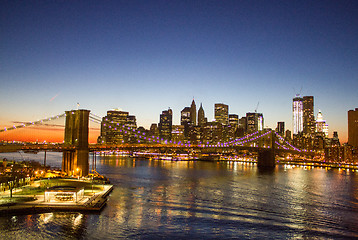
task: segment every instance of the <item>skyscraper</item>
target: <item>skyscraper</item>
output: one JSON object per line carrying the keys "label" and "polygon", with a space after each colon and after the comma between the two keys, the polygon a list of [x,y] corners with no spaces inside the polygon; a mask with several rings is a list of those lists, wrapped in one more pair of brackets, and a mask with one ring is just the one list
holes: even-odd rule
{"label": "skyscraper", "polygon": [[314,97],[312,96],[305,96],[302,98],[303,104],[303,133],[311,135],[315,132],[315,127],[316,127],[314,115]]}
{"label": "skyscraper", "polygon": [[233,126],[234,131],[236,131],[237,127],[238,129],[239,121],[239,116],[236,114],[230,114],[229,117],[229,124],[232,128]]}
{"label": "skyscraper", "polygon": [[317,115],[316,126],[316,132],[324,133],[324,136],[327,137],[328,137],[328,125],[327,125],[325,120],[323,120],[323,116],[321,111],[320,109]]}
{"label": "skyscraper", "polygon": [[277,122],[277,125],[276,132],[282,136],[284,136],[285,132],[285,122]]}
{"label": "skyscraper", "polygon": [[190,121],[193,126],[197,125],[196,124],[196,105],[194,99],[193,99],[190,109]]}
{"label": "skyscraper", "polygon": [[332,142],[332,146],[340,146],[340,140],[339,142],[338,132],[336,131],[333,132]]}
{"label": "skyscraper", "polygon": [[303,99],[297,95],[295,96],[297,97],[293,98],[293,134],[298,134],[302,132],[303,130]]}
{"label": "skyscraper", "polygon": [[169,109],[165,111],[162,111],[162,113],[160,116],[160,121],[158,125],[159,133],[159,137],[165,141],[169,141],[171,140],[172,124],[172,111],[173,110]]}
{"label": "skyscraper", "polygon": [[222,124],[223,125],[228,125],[228,105],[221,103],[216,103],[215,106],[214,110],[215,114],[215,121]]}
{"label": "skyscraper", "polygon": [[254,112],[256,113],[246,113],[246,121],[247,127],[246,125],[247,133],[252,133],[257,131],[261,131],[263,130],[264,122],[263,115],[262,113],[258,113]]}
{"label": "skyscraper", "polygon": [[190,124],[191,122],[191,108],[187,107],[185,107],[181,112],[181,125],[185,126]]}
{"label": "skyscraper", "polygon": [[173,125],[172,128],[171,136],[171,140],[177,143],[182,142],[184,142],[184,126],[182,125]]}
{"label": "skyscraper", "polygon": [[191,108],[189,107],[185,107],[181,112],[181,125],[184,126],[184,135],[186,139],[189,137],[189,126],[192,125],[191,120]]}
{"label": "skyscraper", "polygon": [[355,110],[349,110],[348,113],[348,144],[353,146],[357,152],[358,146],[358,108],[355,108]]}
{"label": "skyscraper", "polygon": [[136,129],[137,125],[136,124],[136,120],[135,116],[132,116],[127,112],[116,110],[107,111],[107,116],[102,118],[101,127],[101,132],[100,136],[98,140],[101,143],[121,143],[130,141],[134,139],[134,135],[132,131],[130,131],[126,134],[121,130],[125,128],[130,128],[130,130]]}
{"label": "skyscraper", "polygon": [[205,117],[205,113],[203,109],[202,104],[201,104],[199,109],[198,112],[198,124],[199,126],[203,126],[206,122]]}

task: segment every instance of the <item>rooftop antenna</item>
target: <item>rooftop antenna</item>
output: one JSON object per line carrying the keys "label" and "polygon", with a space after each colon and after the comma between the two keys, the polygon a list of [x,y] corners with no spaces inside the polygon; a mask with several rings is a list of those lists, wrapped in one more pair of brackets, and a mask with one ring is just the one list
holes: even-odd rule
{"label": "rooftop antenna", "polygon": [[80,105],[81,104],[77,102],[77,110],[79,110]]}
{"label": "rooftop antenna", "polygon": [[298,97],[301,95],[301,94],[303,86],[302,85],[299,92],[296,92],[295,88],[293,86],[293,90],[297,98]]}
{"label": "rooftop antenna", "polygon": [[258,105],[259,107],[259,103],[258,101],[256,108],[255,109],[255,113],[257,113]]}
{"label": "rooftop antenna", "polygon": [[300,97],[302,90],[303,86],[302,85],[298,94]]}

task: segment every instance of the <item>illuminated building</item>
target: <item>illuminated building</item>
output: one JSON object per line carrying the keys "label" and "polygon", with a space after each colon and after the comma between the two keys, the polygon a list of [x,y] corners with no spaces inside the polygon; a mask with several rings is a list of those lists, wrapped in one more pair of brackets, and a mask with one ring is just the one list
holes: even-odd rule
{"label": "illuminated building", "polygon": [[185,107],[181,112],[181,125],[186,126],[184,125],[189,125],[191,121],[191,109],[189,107]]}
{"label": "illuminated building", "polygon": [[145,137],[144,139],[144,134],[145,136],[149,136],[148,135],[150,136],[152,135],[149,135],[149,134],[149,130],[145,129],[145,128],[141,126],[137,128],[137,134],[139,131],[142,135],[143,136],[139,136],[135,138],[138,143],[147,143],[148,141]]}
{"label": "illuminated building", "polygon": [[340,146],[340,141],[339,140],[338,133],[339,132],[335,131],[333,132],[332,145],[333,146]]}
{"label": "illuminated building", "polygon": [[[313,146],[305,146],[306,149],[312,149],[319,150],[323,150],[325,146],[325,137],[323,132],[320,136],[320,134],[316,134],[313,138]],[[309,134],[308,136],[307,134],[306,139],[312,139],[312,138]]]}
{"label": "illuminated building", "polygon": [[344,144],[343,146],[334,146],[327,148],[325,148],[325,159],[330,162],[343,162],[347,163],[354,162],[353,155],[353,150],[351,145]]}
{"label": "illuminated building", "polygon": [[348,113],[348,144],[354,147],[356,152],[358,149],[358,108],[355,108],[355,110],[349,110]]}
{"label": "illuminated building", "polygon": [[191,144],[199,144],[201,142],[202,138],[202,127],[198,126],[190,126],[189,129],[189,140]]}
{"label": "illuminated building", "polygon": [[284,136],[285,132],[285,123],[283,122],[277,122],[277,125],[276,132],[282,136]]}
{"label": "illuminated building", "polygon": [[[321,145],[323,148],[323,137],[320,135],[319,134],[314,136],[308,135],[303,134],[303,132],[298,133],[300,134],[294,134],[293,137],[292,142],[295,147],[303,149],[310,150],[314,149],[315,145],[318,149]],[[322,140],[322,141],[320,140],[321,138]],[[323,133],[322,134],[323,136]]]}
{"label": "illuminated building", "polygon": [[194,99],[193,99],[190,109],[190,121],[191,125],[195,126],[196,124],[196,105]]}
{"label": "illuminated building", "polygon": [[314,109],[314,97],[312,96],[305,96],[302,98],[303,104],[303,133],[312,135],[315,131],[316,126],[315,128]]}
{"label": "illuminated building", "polygon": [[285,135],[285,140],[291,140],[292,138],[292,132],[290,130],[286,130]]}
{"label": "illuminated building", "polygon": [[181,124],[184,128],[184,135],[187,140],[189,137],[189,127],[191,124],[191,108],[189,107],[185,107],[181,112]]}
{"label": "illuminated building", "polygon": [[188,140],[190,138],[189,127],[191,126],[195,126],[196,124],[196,107],[194,98],[190,107],[185,107],[181,112],[181,125],[185,126],[184,127],[184,135],[186,140]]}
{"label": "illuminated building", "polygon": [[222,124],[223,125],[228,125],[228,105],[221,103],[216,103],[214,109],[215,117],[215,121]]}
{"label": "illuminated building", "polygon": [[83,187],[65,186],[52,186],[54,187],[47,188],[45,191],[44,198],[44,202],[71,202],[76,203],[83,199],[84,195],[84,189]]}
{"label": "illuminated building", "polygon": [[207,121],[205,117],[205,113],[203,109],[202,104],[201,104],[199,109],[198,112],[198,126],[203,126]]}
{"label": "illuminated building", "polygon": [[293,99],[293,134],[295,135],[301,133],[303,130],[303,99],[297,96],[294,98]]}
{"label": "illuminated building", "polygon": [[238,136],[244,136],[245,132],[246,134],[247,128],[246,130],[247,124],[246,117],[242,117],[239,119],[238,132]]}
{"label": "illuminated building", "polygon": [[127,112],[116,110],[107,111],[107,116],[102,118],[101,127],[101,133],[98,141],[101,143],[121,143],[134,142],[135,140],[133,129],[136,129],[137,125],[136,124],[136,120],[135,116],[132,116]]}
{"label": "illuminated building", "polygon": [[324,136],[327,137],[328,137],[328,125],[327,125],[325,120],[323,120],[323,116],[321,111],[320,109],[317,115],[316,126],[316,132],[319,133],[324,133]]}
{"label": "illuminated building", "polygon": [[159,131],[158,127],[156,123],[152,123],[154,124],[151,124],[149,132],[149,136],[159,137]]}
{"label": "illuminated building", "polygon": [[172,128],[171,136],[171,140],[177,143],[182,142],[184,142],[184,126],[182,125],[173,125]]}
{"label": "illuminated building", "polygon": [[169,109],[165,111],[162,111],[162,113],[160,116],[160,121],[158,125],[159,132],[159,136],[162,141],[169,141],[171,140],[172,124],[172,111],[169,107]]}
{"label": "illuminated building", "polygon": [[239,121],[239,116],[236,114],[230,114],[229,117],[229,125],[234,128],[234,131],[236,131],[237,127],[238,129]]}
{"label": "illuminated building", "polygon": [[203,134],[202,141],[204,144],[216,144],[220,142],[222,138],[223,126],[221,123],[217,122],[207,122],[204,126],[203,130]]}
{"label": "illuminated building", "polygon": [[236,114],[229,114],[229,125],[225,127],[224,128],[224,134],[223,132],[224,137],[223,141],[228,141],[234,139],[239,133],[237,132],[239,124],[239,116]]}
{"label": "illuminated building", "polygon": [[254,112],[256,113],[246,113],[246,125],[247,133],[249,133],[249,134],[257,131],[261,131],[263,130],[264,122],[263,115],[262,113],[258,113]]}

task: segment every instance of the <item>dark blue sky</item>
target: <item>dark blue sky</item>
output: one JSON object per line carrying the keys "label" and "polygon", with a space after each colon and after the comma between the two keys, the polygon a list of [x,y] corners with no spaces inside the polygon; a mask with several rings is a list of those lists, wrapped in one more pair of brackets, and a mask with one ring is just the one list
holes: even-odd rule
{"label": "dark blue sky", "polygon": [[160,112],[171,106],[174,113],[174,123],[179,124],[180,111],[190,104],[194,95],[198,107],[202,101],[208,120],[213,119],[213,105],[219,101],[230,105],[229,111],[243,116],[246,112],[254,111],[259,101],[258,111],[263,112],[266,126],[274,128],[277,121],[285,121],[287,128],[291,129],[292,99],[302,87],[301,95],[315,95],[315,115],[321,109],[331,131],[336,130],[345,137],[347,129],[347,111],[358,106],[358,1],[0,1],[0,75],[1,87],[0,94],[1,124],[5,125],[12,120],[32,120],[57,114],[75,107],[77,102],[102,117],[109,109],[119,107],[137,116],[138,124],[147,127],[153,122],[158,122]]}

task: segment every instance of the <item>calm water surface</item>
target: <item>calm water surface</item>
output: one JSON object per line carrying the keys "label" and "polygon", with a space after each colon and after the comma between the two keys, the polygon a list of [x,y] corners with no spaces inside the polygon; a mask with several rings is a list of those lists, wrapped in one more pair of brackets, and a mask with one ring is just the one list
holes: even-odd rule
{"label": "calm water surface", "polygon": [[[50,213],[30,215],[0,217],[0,239],[112,239],[125,238],[136,239],[171,238],[182,239],[235,238],[278,239],[327,238],[331,239],[358,238],[358,173],[336,170],[293,168],[294,169],[277,166],[275,170],[268,172],[259,171],[255,165],[229,162],[187,162],[153,161],[114,156],[101,157],[97,165],[98,172],[107,175],[115,187],[104,210],[98,214],[68,213]],[[52,166],[61,166],[61,155],[48,155],[48,163]],[[43,161],[40,154],[38,160]]]}

